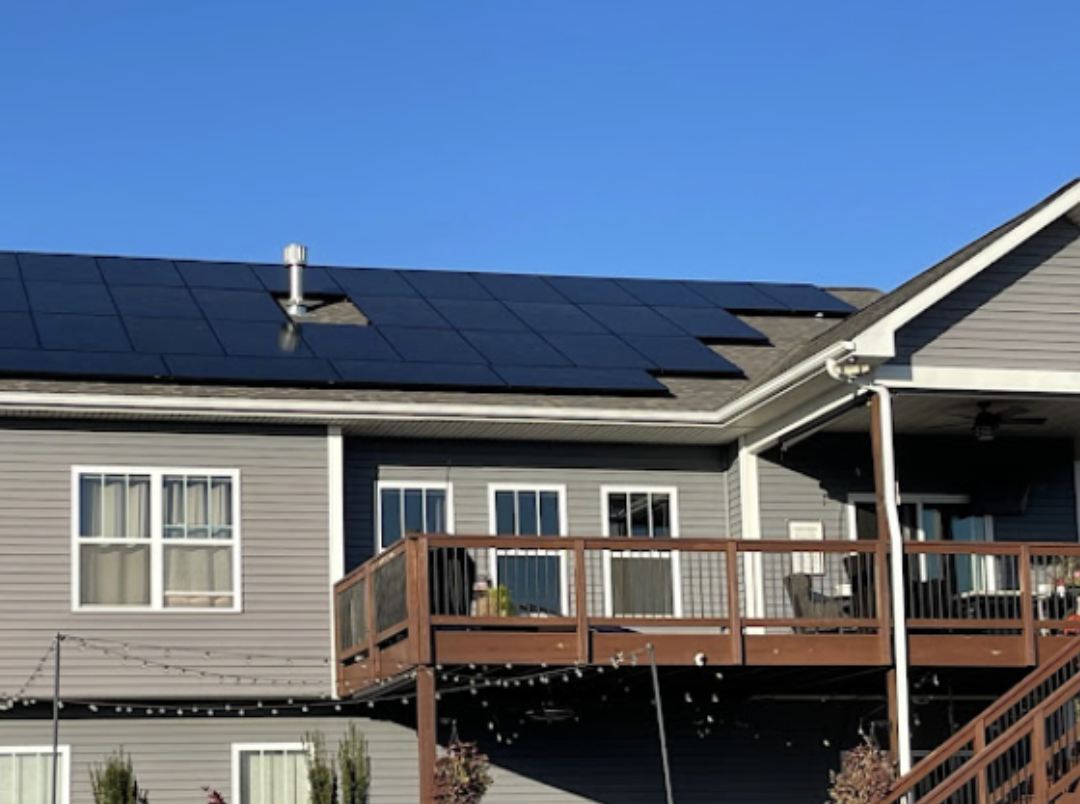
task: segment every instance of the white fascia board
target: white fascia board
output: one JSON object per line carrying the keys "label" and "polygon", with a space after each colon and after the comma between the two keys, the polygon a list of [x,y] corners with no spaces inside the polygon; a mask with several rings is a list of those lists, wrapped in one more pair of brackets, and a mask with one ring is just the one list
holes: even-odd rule
{"label": "white fascia board", "polygon": [[857,353],[860,357],[888,359],[895,356],[895,334],[897,330],[1058,219],[1067,214],[1080,203],[1080,184],[1066,192],[1011,231],[991,243],[964,263],[875,323],[854,338]]}
{"label": "white fascia board", "polygon": [[944,390],[950,391],[1031,394],[1080,394],[1080,372],[1008,369],[957,368],[951,367],[892,365],[884,365],[875,370],[874,377],[882,386],[897,389]]}
{"label": "white fascia board", "polygon": [[251,419],[327,424],[367,421],[444,421],[486,423],[496,422],[530,424],[538,422],[621,426],[676,427],[698,426],[711,429],[726,426],[774,399],[783,392],[821,373],[828,359],[850,354],[853,347],[849,342],[840,342],[825,349],[771,381],[717,410],[679,411],[652,410],[641,408],[591,408],[449,403],[372,402],[224,397],[168,397],[151,395],[89,394],[27,392],[0,392],[0,410],[40,414],[62,414],[149,415]]}

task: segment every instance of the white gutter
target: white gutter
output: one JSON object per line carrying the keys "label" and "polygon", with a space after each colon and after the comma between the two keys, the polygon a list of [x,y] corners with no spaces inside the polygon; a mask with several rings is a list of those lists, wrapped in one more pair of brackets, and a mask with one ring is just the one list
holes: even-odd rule
{"label": "white gutter", "polygon": [[909,670],[904,571],[905,554],[902,529],[899,517],[899,503],[896,479],[892,399],[889,389],[873,382],[859,382],[853,377],[845,377],[837,364],[830,362],[827,369],[829,376],[839,381],[853,383],[876,395],[879,403],[879,417],[881,452],[881,490],[885,509],[890,547],[890,575],[892,595],[893,646],[896,670],[897,734],[898,744],[896,748],[900,775],[904,776],[911,770],[912,762]]}
{"label": "white gutter", "polygon": [[200,416],[223,418],[261,418],[322,423],[355,420],[438,420],[522,423],[540,422],[664,426],[726,426],[766,404],[787,389],[797,386],[825,370],[827,362],[850,354],[855,346],[849,342],[840,342],[816,354],[763,385],[717,410],[707,411],[671,411],[643,409],[593,408],[499,404],[434,403],[274,399],[243,397],[181,397],[128,394],[94,394],[20,391],[0,392],[0,409],[37,413],[91,413],[121,415],[144,414]]}

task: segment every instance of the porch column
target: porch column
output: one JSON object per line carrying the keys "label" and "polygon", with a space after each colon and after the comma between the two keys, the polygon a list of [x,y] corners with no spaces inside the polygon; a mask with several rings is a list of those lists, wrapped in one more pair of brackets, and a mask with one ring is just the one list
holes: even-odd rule
{"label": "porch column", "polygon": [[890,707],[890,714],[895,713],[890,726],[893,737],[891,749],[902,776],[911,769],[910,713],[904,572],[903,536],[899,521],[893,435],[892,402],[889,390],[878,386],[868,386],[874,395],[871,401],[871,431],[874,468],[876,505],[879,539],[888,539],[890,547],[890,563],[894,670],[888,674],[891,683],[890,701],[895,700],[895,708]]}
{"label": "porch column", "polygon": [[430,667],[420,667],[417,672],[416,683],[417,696],[416,707],[419,771],[419,804],[434,804],[434,777],[437,754],[437,741],[436,737],[437,717],[435,694],[435,670]]}

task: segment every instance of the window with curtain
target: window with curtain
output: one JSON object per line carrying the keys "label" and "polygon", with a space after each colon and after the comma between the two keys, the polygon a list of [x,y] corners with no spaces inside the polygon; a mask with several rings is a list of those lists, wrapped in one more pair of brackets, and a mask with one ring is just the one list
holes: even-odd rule
{"label": "window with curtain", "polygon": [[[52,804],[53,751],[51,747],[8,749],[0,747],[0,804]],[[64,804],[68,801],[68,748],[61,745],[59,757],[57,802]]]}
{"label": "window with curtain", "polygon": [[284,745],[238,746],[235,753],[237,766],[234,770],[235,785],[234,798],[240,804],[306,804],[309,800],[309,788],[303,747],[297,743]]}
{"label": "window with curtain", "polygon": [[233,609],[238,605],[236,583],[237,542],[235,474],[177,474],[150,470],[133,472],[80,472],[78,478],[78,550],[79,604],[84,607],[183,608]]}
{"label": "window with curtain", "polygon": [[446,533],[448,529],[448,488],[444,486],[429,486],[405,483],[400,485],[380,485],[379,492],[380,509],[379,516],[380,544],[382,549],[389,547],[408,533]]}
{"label": "window with curtain", "polygon": [[[611,613],[617,616],[672,616],[675,608],[675,567],[671,552],[613,551],[609,557]],[[608,535],[613,537],[654,538],[669,538],[674,535],[672,523],[673,515],[672,495],[668,492],[643,489],[607,491],[605,503]]]}

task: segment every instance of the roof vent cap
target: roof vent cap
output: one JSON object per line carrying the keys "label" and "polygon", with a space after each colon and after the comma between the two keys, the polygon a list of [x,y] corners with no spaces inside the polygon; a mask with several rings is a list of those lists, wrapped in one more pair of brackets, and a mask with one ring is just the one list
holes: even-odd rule
{"label": "roof vent cap", "polygon": [[307,263],[307,250],[305,246],[293,243],[286,246],[283,251],[283,260],[289,271],[289,297],[287,305],[287,310],[290,315],[297,316],[303,316],[307,311],[303,296],[303,270]]}

